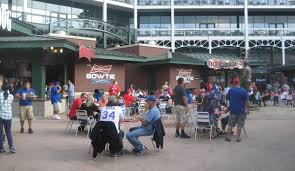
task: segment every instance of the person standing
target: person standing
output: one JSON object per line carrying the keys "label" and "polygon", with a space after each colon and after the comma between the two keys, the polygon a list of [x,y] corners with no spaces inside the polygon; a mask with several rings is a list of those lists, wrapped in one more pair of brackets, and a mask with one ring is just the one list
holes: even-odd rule
{"label": "person standing", "polygon": [[[4,85],[2,89],[3,90],[0,94],[0,128],[3,128],[4,126],[6,136],[8,141],[9,147],[11,153],[15,153],[16,151],[13,142],[11,127],[12,123],[12,107],[13,99],[14,99],[13,95],[9,93],[9,87],[8,85]],[[0,154],[6,153],[5,152],[5,150],[3,146],[3,129],[0,129]]]}
{"label": "person standing", "polygon": [[53,119],[59,120],[61,119],[58,114],[59,114],[61,107],[61,93],[60,93],[62,89],[59,82],[55,82],[52,88],[51,89],[51,102],[53,106]]}
{"label": "person standing", "polygon": [[237,126],[237,137],[236,141],[239,142],[241,141],[240,135],[241,131],[244,126],[246,117],[246,113],[249,113],[249,97],[248,93],[245,89],[240,87],[240,79],[238,78],[234,78],[233,81],[233,85],[230,89],[228,93],[229,103],[229,111],[230,113],[228,127],[227,135],[225,139],[227,141],[231,141],[231,135],[233,127]]}
{"label": "person standing", "polygon": [[35,97],[35,90],[31,88],[31,85],[29,81],[27,81],[24,83],[24,87],[19,89],[16,94],[16,98],[17,96],[19,99],[20,113],[20,117],[19,115],[21,127],[20,133],[24,133],[24,123],[27,118],[28,121],[28,125],[29,127],[28,132],[29,134],[33,134],[32,123],[32,121],[34,118],[33,110],[32,101]]}
{"label": "person standing", "polygon": [[121,92],[121,88],[118,84],[118,81],[113,81],[113,83],[109,88],[109,96],[116,96],[118,98],[119,97]]}
{"label": "person standing", "polygon": [[[174,92],[175,107],[173,107],[172,112],[176,117],[176,130],[175,137],[185,138],[189,138],[191,137],[187,135],[184,130],[188,111],[188,100],[185,93],[184,86],[185,86],[183,78],[178,78],[177,83],[178,81],[178,85],[175,87]],[[181,129],[181,133],[180,135],[179,129]]]}
{"label": "person standing", "polygon": [[68,82],[68,101],[69,109],[70,109],[74,101],[75,96],[75,92],[74,85],[69,79]]}

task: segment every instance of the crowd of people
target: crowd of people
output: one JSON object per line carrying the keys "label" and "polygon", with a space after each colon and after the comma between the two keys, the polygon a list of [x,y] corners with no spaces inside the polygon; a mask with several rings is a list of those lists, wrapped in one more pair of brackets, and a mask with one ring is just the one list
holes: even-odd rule
{"label": "crowd of people", "polygon": [[[70,120],[77,120],[77,110],[85,110],[88,116],[92,116],[98,124],[99,129],[114,127],[117,134],[116,143],[120,150],[111,150],[112,155],[116,155],[121,154],[123,145],[122,140],[125,134],[120,128],[120,123],[123,122],[127,115],[132,116],[133,120],[141,123],[141,127],[131,128],[126,135],[127,140],[134,146],[133,153],[137,155],[143,155],[147,149],[146,146],[141,143],[138,138],[142,136],[148,136],[157,134],[155,139],[159,142],[157,145],[163,146],[163,137],[165,132],[160,119],[162,111],[175,117],[175,137],[184,138],[191,138],[185,131],[185,126],[188,121],[188,113],[190,113],[190,108],[195,108],[199,112],[207,112],[210,116],[210,121],[214,128],[214,137],[221,135],[226,135],[225,140],[231,142],[232,131],[233,127],[237,126],[237,142],[241,141],[240,135],[245,122],[246,116],[249,111],[250,103],[260,106],[269,104],[267,102],[272,100],[275,106],[280,104],[293,106],[295,94],[294,90],[286,84],[281,85],[276,82],[272,84],[267,84],[266,88],[262,89],[253,82],[248,91],[240,86],[240,82],[239,78],[233,78],[227,87],[217,83],[210,83],[202,84],[200,89],[188,88],[188,85],[183,78],[179,78],[175,87],[170,87],[169,83],[165,82],[159,91],[151,92],[143,91],[132,85],[123,92],[117,81],[111,83],[107,92],[96,88],[92,94],[81,93],[80,97],[75,98],[75,85],[69,80],[66,85],[62,86],[60,82],[56,81],[50,84],[47,89],[47,95],[51,101],[53,108],[53,118],[58,120],[61,119],[59,115],[61,111],[61,104],[63,93],[67,92],[68,104],[69,109],[68,116]],[[25,132],[24,126],[26,119],[28,122],[28,133],[33,134],[32,122],[34,118],[33,109],[33,101],[37,96],[29,81],[23,82],[22,86],[16,90],[11,90],[11,84],[3,84],[3,78],[0,77],[0,110],[0,154],[5,152],[3,145],[6,136],[8,141],[10,152],[16,153],[11,131],[12,113],[12,105],[14,98],[19,99],[20,113],[20,134]],[[104,139],[95,134],[94,129],[90,137],[93,142],[94,150],[93,157],[95,157],[100,150],[99,146]],[[87,127],[85,127],[87,120],[78,127],[79,132],[88,132]],[[143,116],[141,113],[142,102],[144,105]],[[109,125],[105,122],[113,123],[113,125]],[[221,123],[221,128],[219,128],[219,120]]]}

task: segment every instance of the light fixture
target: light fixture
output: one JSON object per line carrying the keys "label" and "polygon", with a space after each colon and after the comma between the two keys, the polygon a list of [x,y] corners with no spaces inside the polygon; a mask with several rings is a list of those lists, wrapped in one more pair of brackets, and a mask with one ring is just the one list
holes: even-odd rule
{"label": "light fixture", "polygon": [[63,49],[61,47],[60,52],[61,53],[63,53]]}
{"label": "light fixture", "polygon": [[57,49],[54,49],[53,52],[56,53],[57,53]]}
{"label": "light fixture", "polygon": [[50,49],[53,50],[55,48],[51,47]]}

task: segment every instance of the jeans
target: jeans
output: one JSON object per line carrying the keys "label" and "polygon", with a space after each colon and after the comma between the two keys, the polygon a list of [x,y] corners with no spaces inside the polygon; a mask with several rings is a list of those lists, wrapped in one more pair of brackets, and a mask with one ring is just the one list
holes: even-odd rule
{"label": "jeans", "polygon": [[126,137],[129,142],[134,146],[136,150],[138,150],[142,151],[144,149],[144,145],[138,140],[138,137],[145,136],[149,136],[153,134],[153,131],[147,130],[147,129],[143,127],[139,127],[141,128],[138,128],[128,133],[127,133]]}
{"label": "jeans", "polygon": [[12,134],[11,127],[12,123],[12,119],[8,120],[3,120],[5,119],[0,118],[0,150],[3,150],[4,149],[3,144],[3,137],[4,139],[3,132],[3,127],[4,125],[5,132],[8,142],[10,148],[13,148],[14,147],[13,143]]}

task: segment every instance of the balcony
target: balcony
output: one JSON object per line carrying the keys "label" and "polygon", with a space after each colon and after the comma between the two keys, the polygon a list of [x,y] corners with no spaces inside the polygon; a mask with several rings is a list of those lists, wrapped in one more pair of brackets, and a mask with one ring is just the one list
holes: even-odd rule
{"label": "balcony", "polygon": [[175,29],[175,34],[174,34],[177,38],[178,36],[191,37],[198,37],[219,36],[227,36],[225,37],[232,36],[243,36],[244,34],[242,29],[220,29],[215,28],[213,29]]}
{"label": "balcony", "polygon": [[193,5],[202,6],[207,6],[211,5],[216,6],[214,5],[219,6],[238,5],[242,5],[244,4],[244,0],[175,0],[174,3],[174,5],[179,6]]}
{"label": "balcony", "polygon": [[138,6],[170,6],[171,2],[170,0],[138,0]]}
{"label": "balcony", "polygon": [[158,37],[171,36],[171,29],[138,29],[138,36],[141,37]]}

